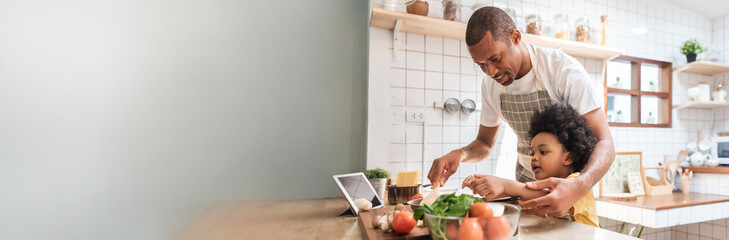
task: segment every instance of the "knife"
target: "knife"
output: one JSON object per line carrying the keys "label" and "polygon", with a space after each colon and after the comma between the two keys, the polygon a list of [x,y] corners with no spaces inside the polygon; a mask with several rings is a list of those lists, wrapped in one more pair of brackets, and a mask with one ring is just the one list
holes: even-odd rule
{"label": "knife", "polygon": [[520,196],[511,196],[513,197],[506,198],[494,199],[487,202],[510,202],[520,200],[523,198]]}

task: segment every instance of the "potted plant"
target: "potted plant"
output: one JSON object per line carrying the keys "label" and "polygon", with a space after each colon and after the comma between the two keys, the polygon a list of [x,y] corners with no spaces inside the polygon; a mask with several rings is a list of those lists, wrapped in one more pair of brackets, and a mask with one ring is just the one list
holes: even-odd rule
{"label": "potted plant", "polygon": [[390,176],[389,172],[381,168],[374,168],[376,169],[371,169],[364,171],[365,176],[366,176],[372,185],[375,189],[378,195],[381,199],[385,198],[384,194],[385,194],[387,184],[387,180]]}
{"label": "potted plant", "polygon": [[623,111],[619,110],[617,112],[616,121],[614,122],[622,122],[623,120],[622,112]]}
{"label": "potted plant", "polygon": [[681,53],[687,56],[687,63],[690,63],[695,61],[696,59],[696,55],[704,51],[706,49],[695,39],[691,39],[684,42],[682,47],[681,49]]}
{"label": "potted plant", "polygon": [[655,124],[655,117],[652,116],[652,112],[649,112],[649,115],[646,122],[649,124]]}
{"label": "potted plant", "polygon": [[612,82],[612,87],[615,88],[622,88],[622,85],[620,81],[620,77],[616,77],[616,80],[613,84]]}
{"label": "potted plant", "polygon": [[657,88],[652,79],[651,81],[650,79],[649,84],[649,89],[647,90],[652,91],[657,91]]}

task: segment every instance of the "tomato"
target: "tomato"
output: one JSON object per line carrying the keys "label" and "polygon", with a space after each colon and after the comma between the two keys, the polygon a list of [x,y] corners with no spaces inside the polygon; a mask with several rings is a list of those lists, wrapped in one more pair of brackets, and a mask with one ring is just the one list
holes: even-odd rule
{"label": "tomato", "polygon": [[425,197],[420,193],[419,193],[415,195],[410,198],[409,200],[417,199],[421,199]]}
{"label": "tomato", "polygon": [[488,232],[487,231],[487,227],[488,219],[490,218],[478,218],[478,222],[479,224],[482,228],[484,233]]}
{"label": "tomato", "polygon": [[479,224],[477,218],[464,218],[462,222],[458,231],[458,234],[456,239],[461,240],[481,240],[484,238],[484,234],[483,230]]}
{"label": "tomato", "polygon": [[480,202],[473,204],[469,209],[469,217],[478,218],[485,217],[483,218],[488,218],[493,217],[493,211],[486,203],[482,202]]}
{"label": "tomato", "polygon": [[486,228],[486,235],[489,240],[495,240],[508,239],[511,234],[511,226],[508,220],[504,215],[499,217],[493,217],[487,219]]}
{"label": "tomato", "polygon": [[446,238],[449,239],[456,239],[458,235],[458,225],[457,220],[448,220],[448,222],[446,226]]}
{"label": "tomato", "polygon": [[412,231],[416,224],[416,220],[413,218],[412,213],[411,213],[407,211],[401,211],[394,217],[392,223],[392,227],[395,232],[403,234],[407,234]]}

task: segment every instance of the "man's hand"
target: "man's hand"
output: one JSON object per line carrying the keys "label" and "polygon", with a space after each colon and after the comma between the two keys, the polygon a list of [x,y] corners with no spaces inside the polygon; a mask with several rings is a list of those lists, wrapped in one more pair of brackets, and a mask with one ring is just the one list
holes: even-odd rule
{"label": "man's hand", "polygon": [[460,162],[462,158],[462,152],[459,150],[455,150],[438,159],[434,160],[428,175],[428,178],[433,185],[432,188],[443,186],[450,176],[454,174],[457,170],[459,166]]}
{"label": "man's hand", "polygon": [[494,145],[499,130],[499,126],[491,127],[480,125],[477,138],[468,145],[462,148],[452,151],[444,156],[435,160],[434,161],[428,174],[428,178],[433,185],[433,188],[443,186],[450,176],[456,172],[461,162],[462,161],[472,163],[479,162],[488,157]]}
{"label": "man's hand", "polygon": [[490,175],[473,174],[475,175],[468,176],[462,183],[462,188],[468,187],[472,190],[474,194],[477,194],[483,197],[483,200],[488,201],[499,197],[504,194],[506,182],[505,179]]}
{"label": "man's hand", "polygon": [[591,186],[587,186],[583,181],[578,178],[566,179],[552,177],[547,179],[527,183],[527,187],[530,189],[535,190],[549,189],[550,193],[544,196],[521,203],[522,210],[526,213],[538,216],[561,216],[567,213],[568,211],[576,202],[587,194],[591,188]]}

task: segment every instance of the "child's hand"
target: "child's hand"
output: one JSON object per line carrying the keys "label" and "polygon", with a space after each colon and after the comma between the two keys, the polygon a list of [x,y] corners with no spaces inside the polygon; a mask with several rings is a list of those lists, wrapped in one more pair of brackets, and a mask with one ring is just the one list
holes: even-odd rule
{"label": "child's hand", "polygon": [[467,177],[462,184],[462,188],[468,187],[472,189],[473,193],[482,196],[485,201],[488,201],[499,197],[504,194],[504,185],[506,184],[505,179],[490,175],[475,174]]}

